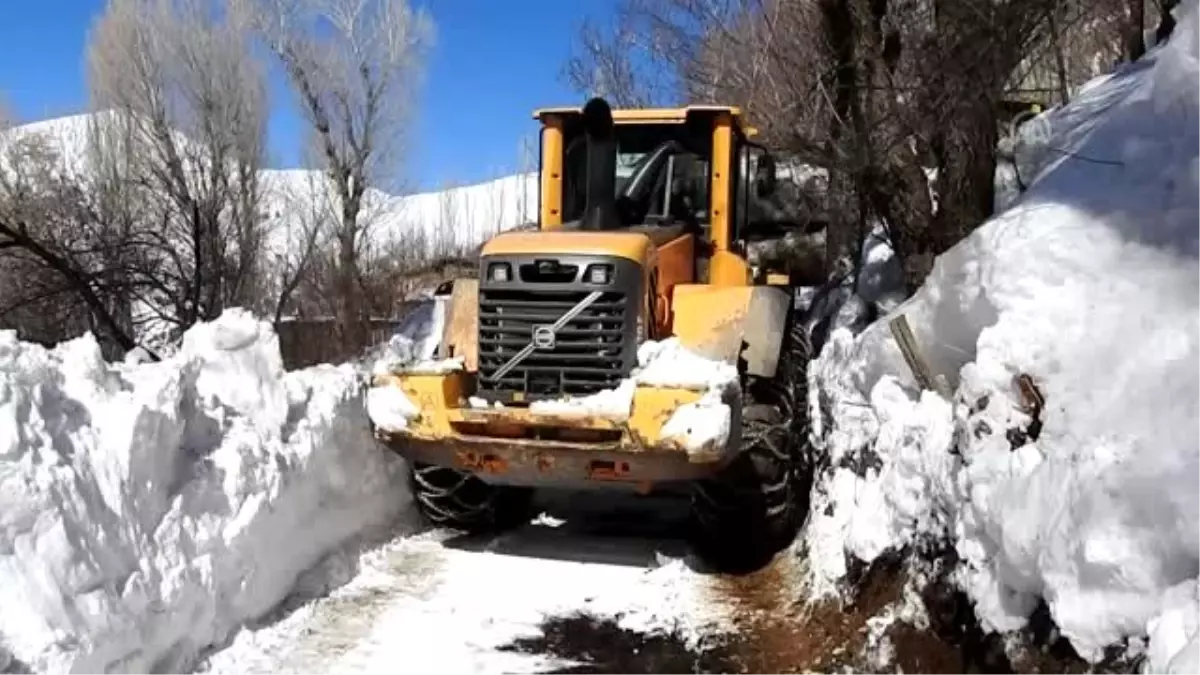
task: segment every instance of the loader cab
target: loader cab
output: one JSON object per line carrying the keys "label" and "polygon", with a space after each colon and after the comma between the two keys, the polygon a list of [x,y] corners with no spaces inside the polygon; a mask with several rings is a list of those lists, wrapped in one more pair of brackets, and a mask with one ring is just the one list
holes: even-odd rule
{"label": "loader cab", "polygon": [[[695,228],[708,221],[709,169],[711,158],[711,130],[702,126],[683,124],[662,125],[626,123],[615,127],[615,163],[613,194],[619,220],[605,225],[614,229],[642,226],[661,226],[682,225]],[[569,223],[579,222],[583,216],[587,198],[588,149],[585,135],[577,130],[565,135],[563,166],[563,222]]]}
{"label": "loader cab", "polygon": [[[539,228],[545,230],[636,231],[647,235],[660,247],[686,234],[695,238],[694,272],[688,281],[738,285],[747,283],[745,262],[737,252],[736,240],[747,225],[747,199],[771,193],[775,184],[774,162],[766,150],[751,140],[756,131],[743,125],[741,112],[737,107],[701,105],[674,109],[642,109],[612,110],[611,150],[616,162],[590,167],[588,124],[582,108],[554,108],[535,111],[535,118],[541,122]],[[613,202],[602,218],[587,217],[589,185],[609,194]],[[612,171],[611,181],[595,183],[597,170]]]}
{"label": "loader cab", "polygon": [[674,336],[708,354],[742,343],[733,329],[715,328],[696,316],[724,316],[724,325],[734,325],[748,310],[746,287],[762,285],[761,269],[751,270],[744,241],[748,197],[770,193],[774,180],[773,163],[741,122],[739,109],[726,106],[693,106],[679,109],[615,110],[596,97],[581,108],[545,109],[534,114],[541,124],[539,232],[504,232],[490,239],[480,250],[477,323],[463,319],[461,331],[477,335],[460,343],[478,345],[478,398],[511,406],[567,395],[588,395],[617,387],[636,365],[639,344]]}

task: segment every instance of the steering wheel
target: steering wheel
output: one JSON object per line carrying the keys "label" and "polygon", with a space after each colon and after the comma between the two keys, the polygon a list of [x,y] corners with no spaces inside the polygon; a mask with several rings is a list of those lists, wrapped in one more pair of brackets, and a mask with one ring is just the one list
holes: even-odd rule
{"label": "steering wheel", "polygon": [[651,152],[646,154],[635,166],[630,177],[626,182],[616,200],[617,210],[623,226],[642,222],[649,208],[650,198],[657,183],[658,172],[665,164],[665,158],[684,147],[675,139],[669,139],[658,144]]}

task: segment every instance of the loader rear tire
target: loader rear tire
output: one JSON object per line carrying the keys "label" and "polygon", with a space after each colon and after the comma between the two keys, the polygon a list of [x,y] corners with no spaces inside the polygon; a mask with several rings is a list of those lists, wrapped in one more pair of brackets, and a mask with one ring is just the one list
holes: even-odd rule
{"label": "loader rear tire", "polygon": [[811,472],[807,458],[806,390],[809,350],[807,333],[800,326],[792,326],[785,340],[776,376],[772,378],[748,378],[743,387],[741,446],[739,453],[715,478],[698,482],[693,489],[691,516],[692,547],[704,562],[719,572],[742,574],[752,572],[770,563],[774,556],[792,543],[807,511]]}
{"label": "loader rear tire", "polygon": [[410,475],[410,486],[419,511],[426,520],[434,526],[455,529],[474,534],[497,532],[519,527],[531,518],[533,489],[490,484],[475,475],[449,467],[413,462]]}

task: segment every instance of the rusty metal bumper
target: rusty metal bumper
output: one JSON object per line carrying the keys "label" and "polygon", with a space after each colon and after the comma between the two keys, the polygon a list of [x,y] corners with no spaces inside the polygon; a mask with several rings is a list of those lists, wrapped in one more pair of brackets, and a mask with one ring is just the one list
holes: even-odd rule
{"label": "rusty metal bumper", "polygon": [[720,470],[729,458],[728,448],[738,447],[737,405],[729,406],[734,416],[729,439],[720,447],[686,448],[679,441],[662,436],[663,426],[676,410],[701,398],[702,392],[677,388],[635,387],[628,414],[616,418],[596,414],[532,412],[528,407],[478,408],[468,406],[468,393],[474,390],[473,374],[461,371],[435,374],[390,374],[376,377],[374,386],[398,387],[419,412],[401,429],[374,428],[377,439],[406,459],[472,471],[490,482],[523,485],[594,487],[629,487],[648,490],[652,484],[702,479]]}

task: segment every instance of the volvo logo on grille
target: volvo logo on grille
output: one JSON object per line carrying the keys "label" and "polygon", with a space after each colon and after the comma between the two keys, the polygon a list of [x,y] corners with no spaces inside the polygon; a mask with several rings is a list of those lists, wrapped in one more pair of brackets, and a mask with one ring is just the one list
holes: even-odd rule
{"label": "volvo logo on grille", "polygon": [[553,349],[556,341],[555,330],[553,325],[543,324],[545,325],[534,325],[532,333],[532,341],[535,348],[540,349]]}
{"label": "volvo logo on grille", "polygon": [[490,379],[494,381],[498,381],[535,351],[539,349],[552,349],[555,345],[555,337],[556,331],[561,329],[599,299],[604,294],[599,291],[594,291],[561,316],[554,324],[538,324],[533,327],[530,343],[514,355],[503,365],[491,374]]}

